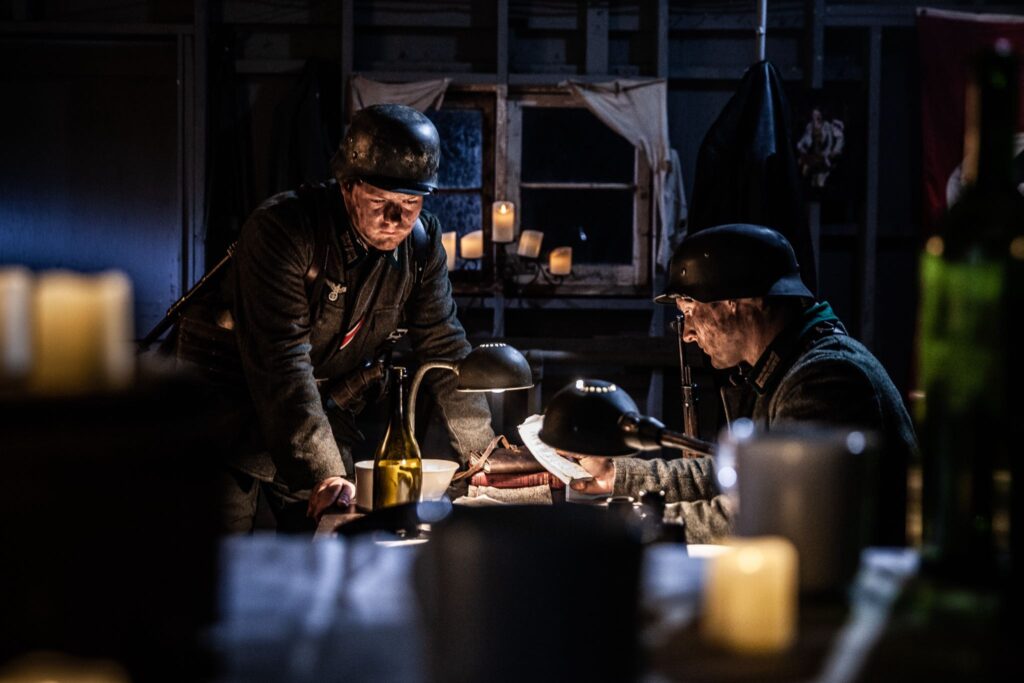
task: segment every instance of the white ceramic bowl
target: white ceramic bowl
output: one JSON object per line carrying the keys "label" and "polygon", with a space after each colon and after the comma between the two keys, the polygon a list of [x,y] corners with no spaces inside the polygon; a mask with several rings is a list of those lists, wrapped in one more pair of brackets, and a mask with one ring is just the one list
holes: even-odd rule
{"label": "white ceramic bowl", "polygon": [[[429,501],[441,499],[460,464],[452,461],[440,459],[422,459],[423,477],[420,499]],[[373,460],[355,462],[356,472],[356,486],[357,490],[356,503],[357,507],[367,510],[372,509],[373,465]]]}

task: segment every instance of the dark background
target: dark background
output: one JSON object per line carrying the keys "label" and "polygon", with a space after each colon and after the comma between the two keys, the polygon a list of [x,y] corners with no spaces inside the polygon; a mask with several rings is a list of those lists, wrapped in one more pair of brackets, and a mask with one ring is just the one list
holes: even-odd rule
{"label": "dark background", "polygon": [[[309,159],[335,147],[343,125],[342,78],[350,72],[397,80],[453,77],[452,99],[500,85],[513,89],[550,88],[567,78],[667,77],[671,145],[680,152],[686,189],[691,190],[698,145],[753,59],[752,2],[683,2],[663,0],[605,3],[550,0],[486,2],[424,2],[353,0],[139,0],[0,0],[0,264],[25,264],[34,269],[126,270],[135,286],[136,331],[140,336],[160,318],[164,310],[221,255],[249,211],[270,194],[311,178]],[[917,255],[920,245],[920,157],[918,84],[913,2],[805,2],[770,2],[766,52],[796,99],[814,87],[841,99],[849,118],[841,197],[825,197],[820,208],[820,294],[880,358],[904,394],[911,389]],[[653,378],[665,386],[660,405],[645,405],[652,369],[630,366],[631,339],[664,329],[664,321],[652,319],[648,290],[634,293],[630,307],[526,305],[507,311],[505,335],[547,346],[558,339],[585,351],[587,339],[621,339],[622,362],[608,361],[588,369],[627,385],[642,408],[678,426],[678,373],[670,359]],[[563,154],[558,145],[586,144],[589,114],[534,111],[529,116],[549,116],[550,144],[524,150],[523,173],[545,180],[544,154]],[[454,190],[432,201],[480,212],[490,206],[473,195],[489,178],[449,177]],[[476,340],[490,336],[494,316],[481,297],[460,298],[462,319]],[[879,95],[879,164],[870,167],[863,149],[870,87]],[[863,255],[866,190],[877,186],[877,237],[869,260]],[[576,229],[534,190],[532,221],[549,219],[551,235]],[[881,80],[871,84],[868,71],[870,35],[881,32]],[[611,169],[593,168],[604,180],[631,151],[624,141],[602,155]],[[581,370],[550,368],[545,397]],[[627,210],[611,197],[590,204],[602,215],[617,216]],[[586,247],[610,261],[620,253],[614,240]],[[972,11],[1006,8],[981,2],[937,4]],[[318,106],[304,109],[303,96],[314,83],[319,90]],[[607,31],[598,52],[587,41],[595,25]],[[507,33],[499,30],[501,9],[507,12]],[[814,83],[814,66],[820,58],[820,83]],[[665,339],[668,360],[675,345]]]}

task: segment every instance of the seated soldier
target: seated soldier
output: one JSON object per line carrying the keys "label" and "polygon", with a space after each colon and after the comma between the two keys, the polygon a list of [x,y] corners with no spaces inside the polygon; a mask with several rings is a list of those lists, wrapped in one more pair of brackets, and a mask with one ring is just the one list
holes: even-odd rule
{"label": "seated soldier", "polygon": [[[817,302],[800,278],[799,266],[790,243],[777,231],[756,225],[729,224],[703,230],[686,238],[673,254],[667,290],[654,301],[676,305],[685,317],[683,341],[698,343],[716,369],[738,367],[738,375],[749,391],[733,417],[749,417],[763,431],[793,421],[874,431],[883,438],[876,527],[871,540],[874,544],[901,545],[905,543],[906,469],[916,441],[912,423],[900,395],[883,367],[864,345],[849,336],[827,302]],[[689,542],[705,542],[728,534],[732,511],[728,499],[718,494],[711,457],[667,460],[628,458],[578,457],[580,464],[595,476],[593,480],[573,482],[573,488],[590,494],[637,495],[639,491],[665,489],[667,502],[684,502],[682,513]]]}

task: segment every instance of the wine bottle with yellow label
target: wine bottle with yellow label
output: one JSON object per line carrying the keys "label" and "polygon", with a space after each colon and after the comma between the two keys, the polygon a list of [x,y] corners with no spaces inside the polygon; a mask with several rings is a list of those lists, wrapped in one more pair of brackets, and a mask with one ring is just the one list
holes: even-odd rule
{"label": "wine bottle with yellow label", "polygon": [[375,454],[373,476],[373,509],[419,501],[422,485],[422,461],[419,447],[405,420],[403,400],[404,394],[403,387],[406,371],[404,367],[395,367],[390,370],[390,398],[392,406],[389,422],[384,436]]}

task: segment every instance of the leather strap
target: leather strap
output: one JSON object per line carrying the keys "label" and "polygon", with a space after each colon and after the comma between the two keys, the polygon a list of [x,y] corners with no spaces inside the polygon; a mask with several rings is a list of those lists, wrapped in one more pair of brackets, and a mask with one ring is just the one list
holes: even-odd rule
{"label": "leather strap", "polygon": [[503,434],[494,437],[485,449],[474,462],[471,457],[470,466],[466,471],[457,473],[453,476],[453,481],[458,481],[471,477],[482,470],[486,461],[499,446],[508,449],[514,448]]}

